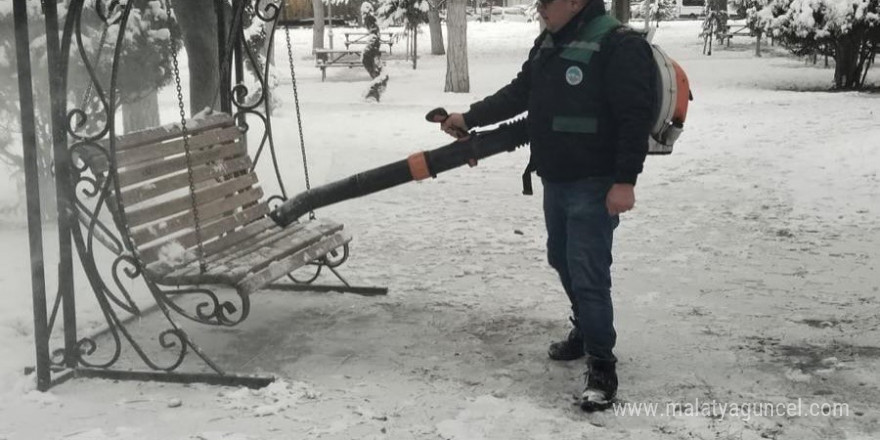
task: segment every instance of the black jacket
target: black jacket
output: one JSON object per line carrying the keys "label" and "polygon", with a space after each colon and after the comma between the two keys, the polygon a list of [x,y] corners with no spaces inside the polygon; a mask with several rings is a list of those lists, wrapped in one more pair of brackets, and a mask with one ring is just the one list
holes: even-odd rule
{"label": "black jacket", "polygon": [[[655,113],[656,91],[655,87],[656,69],[651,48],[642,37],[632,32],[613,31],[602,41],[600,50],[585,64],[579,64],[568,57],[560,57],[562,47],[578,38],[588,22],[605,13],[603,1],[591,0],[587,6],[564,27],[554,34],[545,31],[540,35],[516,78],[493,95],[471,105],[470,110],[464,114],[466,124],[472,128],[491,124],[511,118],[527,110],[532,154],[531,162],[540,176],[550,181],[563,182],[596,176],[613,176],[616,183],[635,183],[647,153],[649,135]],[[567,75],[576,66],[574,78]],[[583,127],[573,127],[572,120]]]}

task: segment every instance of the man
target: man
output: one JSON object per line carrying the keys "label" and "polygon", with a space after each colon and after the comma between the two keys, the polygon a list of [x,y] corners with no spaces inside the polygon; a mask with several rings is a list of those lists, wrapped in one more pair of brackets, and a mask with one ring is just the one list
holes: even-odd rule
{"label": "man", "polygon": [[634,188],[648,149],[647,142],[654,115],[656,68],[649,43],[607,15],[602,0],[540,0],[538,10],[546,25],[516,78],[493,95],[473,104],[467,112],[450,114],[440,128],[454,137],[461,137],[471,128],[496,123],[527,111],[531,153],[528,172],[534,170],[542,178],[549,264],[558,272],[572,306],[574,327],[565,340],[551,344],[548,355],[553,360],[573,360],[587,355],[587,371],[580,407],[587,412],[609,408],[617,392],[616,358],[613,353],[616,340],[610,294],[613,232],[619,222],[619,215],[632,209],[635,203]]}

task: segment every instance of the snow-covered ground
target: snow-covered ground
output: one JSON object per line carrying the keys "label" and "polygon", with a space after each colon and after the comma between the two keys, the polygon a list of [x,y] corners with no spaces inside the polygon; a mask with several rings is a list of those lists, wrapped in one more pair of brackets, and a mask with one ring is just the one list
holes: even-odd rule
{"label": "snow-covered ground", "polygon": [[[583,414],[572,403],[581,386],[582,362],[554,363],[545,358],[546,344],[567,333],[566,299],[545,260],[540,198],[520,196],[520,174],[527,159],[525,151],[504,155],[421,182],[323,209],[318,215],[343,222],[356,238],[344,274],[353,284],[389,286],[388,297],[366,298],[350,295],[266,292],[255,296],[251,317],[241,328],[220,331],[188,326],[210,354],[234,372],[274,372],[283,380],[262,391],[207,386],[74,380],[41,395],[20,372],[33,358],[27,233],[20,225],[0,229],[0,280],[4,290],[0,324],[0,439],[426,439],[871,439],[880,437],[880,271],[880,94],[815,92],[828,87],[833,72],[789,57],[776,47],[755,59],[751,39],[740,39],[709,57],[702,56],[697,22],[664,23],[655,39],[688,71],[695,97],[684,134],[671,157],[650,157],[637,188],[637,209],[626,214],[618,231],[614,271],[621,402],[659,405],[658,415]],[[300,57],[297,73],[313,184],[323,183],[450,142],[422,116],[437,105],[456,111],[499,88],[515,74],[538,29],[531,23],[469,23],[471,94],[443,94],[445,58],[422,55],[417,71],[402,62],[391,63],[389,89],[379,105],[360,100],[369,80],[363,70],[330,69],[326,83],[307,57]],[[304,189],[290,85],[282,76],[275,124],[289,193]],[[801,415],[732,414],[729,405],[770,404],[777,410],[801,403]],[[847,404],[848,416],[809,416],[811,404]],[[98,321],[85,289],[78,296],[83,331]],[[688,413],[688,403],[728,404],[726,414]],[[54,279],[54,234],[47,228],[47,273]],[[165,121],[175,120],[173,95],[162,95]],[[297,53],[307,53],[308,32],[294,31]],[[270,168],[257,170],[271,189]],[[286,53],[278,52],[279,73],[284,71]],[[430,47],[426,34],[418,47]],[[663,414],[669,404],[678,414]]]}

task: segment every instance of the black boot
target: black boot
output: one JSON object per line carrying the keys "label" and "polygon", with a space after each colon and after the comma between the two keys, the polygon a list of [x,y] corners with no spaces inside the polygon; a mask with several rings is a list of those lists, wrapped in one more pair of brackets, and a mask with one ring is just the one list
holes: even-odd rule
{"label": "black boot", "polygon": [[599,360],[591,359],[588,363],[588,370],[586,374],[585,387],[582,395],[580,407],[587,412],[602,411],[608,409],[612,404],[616,395],[618,384],[618,379],[616,373],[616,360]]}
{"label": "black boot", "polygon": [[573,328],[565,340],[554,342],[549,346],[548,355],[552,360],[565,361],[579,359],[585,355],[583,339],[577,326],[576,321],[572,319]]}

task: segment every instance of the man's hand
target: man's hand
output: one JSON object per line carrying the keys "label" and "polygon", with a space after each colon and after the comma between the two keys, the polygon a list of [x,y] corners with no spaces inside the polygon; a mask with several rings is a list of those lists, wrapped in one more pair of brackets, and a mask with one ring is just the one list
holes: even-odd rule
{"label": "man's hand", "polygon": [[459,139],[468,136],[468,128],[461,113],[451,113],[441,125],[441,130],[453,137]]}
{"label": "man's hand", "polygon": [[606,197],[606,206],[610,215],[617,215],[630,210],[634,207],[635,202],[634,189],[634,185],[622,183],[614,183]]}

